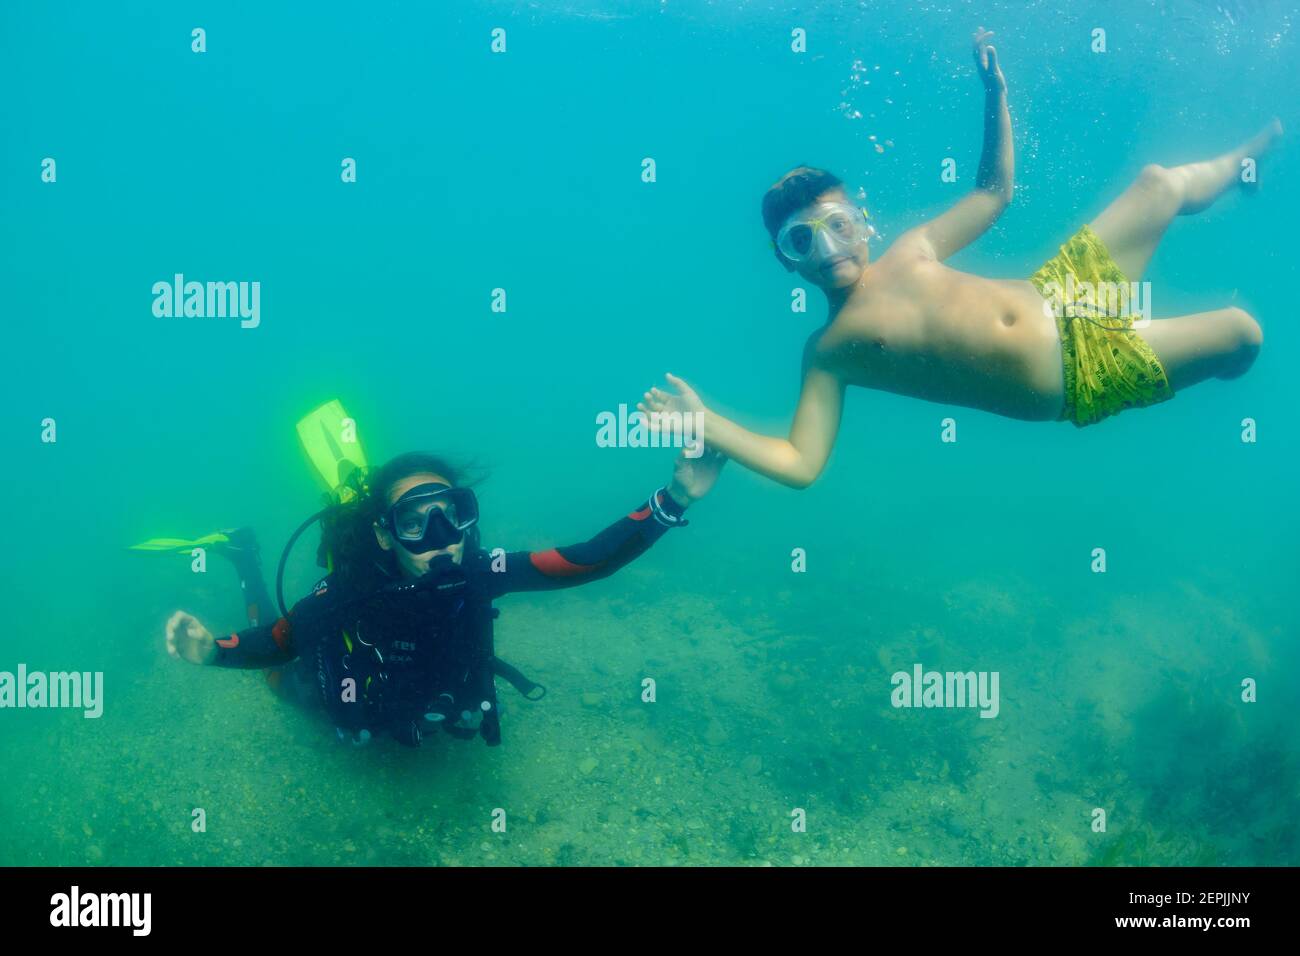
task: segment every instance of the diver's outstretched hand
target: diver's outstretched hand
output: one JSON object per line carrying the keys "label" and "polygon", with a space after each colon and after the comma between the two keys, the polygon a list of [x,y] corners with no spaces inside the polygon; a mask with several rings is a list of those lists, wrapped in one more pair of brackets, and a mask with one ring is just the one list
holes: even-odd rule
{"label": "diver's outstretched hand", "polygon": [[716,482],[726,458],[722,453],[697,445],[682,450],[676,459],[673,476],[667,492],[683,507],[707,495]]}
{"label": "diver's outstretched hand", "polygon": [[217,650],[215,639],[211,632],[192,615],[183,611],[177,611],[168,619],[165,630],[167,652],[174,658],[181,659],[194,664],[210,664],[216,656]]}

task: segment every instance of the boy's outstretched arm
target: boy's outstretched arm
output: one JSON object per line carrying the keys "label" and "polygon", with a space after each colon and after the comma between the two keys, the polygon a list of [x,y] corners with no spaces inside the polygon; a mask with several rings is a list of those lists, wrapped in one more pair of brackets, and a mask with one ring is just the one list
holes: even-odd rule
{"label": "boy's outstretched arm", "polygon": [[767,477],[794,488],[806,488],[820,475],[828,459],[836,438],[841,417],[844,383],[829,371],[806,362],[800,396],[789,438],[761,435],[707,409],[692,388],[684,381],[670,374],[665,377],[678,392],[674,395],[656,387],[647,392],[638,407],[643,413],[695,412],[702,415],[702,436],[706,446]]}
{"label": "boy's outstretched arm", "polygon": [[987,41],[994,35],[980,27],[973,37],[976,66],[985,88],[985,120],[983,145],[975,189],[944,214],[912,230],[900,237],[896,245],[919,244],[926,255],[941,260],[948,258],[983,234],[999,217],[1011,200],[1014,186],[1014,157],[1010,117],[1007,104],[1005,80],[999,68],[996,51]]}

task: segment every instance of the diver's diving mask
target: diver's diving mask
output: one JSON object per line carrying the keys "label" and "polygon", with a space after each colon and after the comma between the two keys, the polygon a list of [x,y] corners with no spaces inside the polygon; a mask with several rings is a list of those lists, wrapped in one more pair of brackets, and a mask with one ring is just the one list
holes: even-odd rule
{"label": "diver's diving mask", "polygon": [[827,258],[834,255],[849,255],[858,244],[867,242],[876,232],[868,222],[866,210],[850,203],[838,202],[825,202],[811,206],[811,214],[804,212],[794,214],[785,222],[777,234],[776,245],[783,257],[796,264],[818,258]]}
{"label": "diver's diving mask", "polygon": [[472,491],[466,488],[455,488],[439,483],[424,483],[414,487],[402,495],[380,519],[378,523],[411,553],[420,554],[443,549],[459,543],[464,540],[466,530],[478,522],[479,515],[477,501]]}

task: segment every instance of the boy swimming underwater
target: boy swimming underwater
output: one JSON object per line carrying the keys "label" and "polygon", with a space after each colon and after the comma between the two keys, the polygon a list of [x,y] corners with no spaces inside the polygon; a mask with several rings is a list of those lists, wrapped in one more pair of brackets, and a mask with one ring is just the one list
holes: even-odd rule
{"label": "boy swimming underwater", "polygon": [[975,189],[944,214],[902,235],[877,261],[868,262],[868,240],[874,232],[835,176],[823,170],[800,166],[785,174],[764,196],[762,211],[779,262],[826,292],[829,320],[808,339],[804,352],[801,393],[788,439],[757,434],[708,410],[693,389],[677,376],[666,376],[675,393],[653,388],[638,406],[643,413],[701,412],[705,444],[758,472],[795,488],[810,485],[823,470],[838,432],[845,386],[858,385],[1032,421],[1066,419],[1083,427],[1126,409],[1168,400],[1176,391],[1209,378],[1233,378],[1247,371],[1259,351],[1263,335],[1253,317],[1236,307],[1139,323],[1127,309],[1110,315],[1060,300],[1063,291],[1100,285],[1121,289],[1138,282],[1172,218],[1203,211],[1238,178],[1243,160],[1257,158],[1282,131],[1277,120],[1240,148],[1212,160],[1170,168],[1148,165],[1132,185],[1028,280],[995,280],[953,270],[942,262],[975,240],[995,222],[1012,198],[1014,162],[1005,82],[987,31],[974,34],[975,62],[985,88],[985,137]]}

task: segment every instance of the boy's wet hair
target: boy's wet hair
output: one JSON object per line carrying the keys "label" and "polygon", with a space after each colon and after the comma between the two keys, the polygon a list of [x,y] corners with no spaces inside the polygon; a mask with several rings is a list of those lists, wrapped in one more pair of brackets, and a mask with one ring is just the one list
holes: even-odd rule
{"label": "boy's wet hair", "polygon": [[762,200],[762,212],[764,224],[774,242],[782,225],[791,214],[811,204],[821,195],[831,190],[843,187],[843,180],[826,170],[807,166],[799,166],[789,171],[768,190]]}

